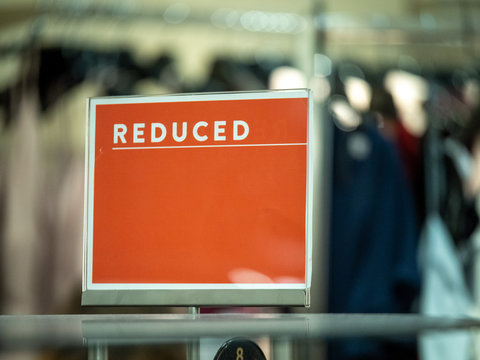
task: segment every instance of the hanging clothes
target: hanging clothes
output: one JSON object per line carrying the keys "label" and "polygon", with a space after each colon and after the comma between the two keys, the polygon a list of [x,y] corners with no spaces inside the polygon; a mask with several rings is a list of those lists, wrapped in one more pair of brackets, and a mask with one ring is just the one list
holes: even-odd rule
{"label": "hanging clothes", "polygon": [[34,280],[37,269],[37,254],[41,247],[37,240],[38,230],[38,223],[37,218],[39,202],[39,180],[41,173],[39,162],[38,113],[39,106],[38,95],[35,88],[25,84],[20,87],[18,104],[16,108],[13,123],[9,134],[11,143],[5,158],[5,182],[4,186],[5,196],[5,216],[2,234],[2,247],[1,256],[3,291],[4,291],[2,309],[4,314],[34,314],[37,310],[38,283]]}
{"label": "hanging clothes", "polygon": [[[420,256],[423,273],[423,286],[420,301],[420,309],[422,314],[432,316],[464,316],[469,314],[473,308],[473,301],[465,282],[462,266],[460,262],[451,236],[442,218],[437,214],[433,214],[428,217],[423,230],[421,239]],[[421,337],[420,348],[423,360],[445,360],[450,359],[465,360],[470,358],[470,352],[472,348],[472,337],[466,332],[443,334],[428,334]]]}
{"label": "hanging clothes", "polygon": [[401,171],[398,157],[392,145],[381,137],[374,127],[364,127],[354,132],[346,133],[336,129],[335,133],[330,252],[330,286],[329,307],[331,312],[404,312],[410,310],[411,302],[417,294],[420,282],[416,259],[418,232],[415,219],[415,211],[404,175]]}
{"label": "hanging clothes", "polygon": [[[470,180],[473,162],[470,153],[460,142],[452,138],[438,139],[433,143],[436,149],[430,149],[439,155],[432,160],[438,162],[430,168],[430,179],[440,184],[436,191],[431,192],[432,204],[439,204],[430,209],[422,232],[419,255],[423,278],[423,286],[420,298],[420,310],[422,314],[430,316],[448,316],[453,317],[473,315],[474,303],[472,293],[468,286],[468,271],[466,271],[469,260],[461,254],[463,249],[468,247],[473,233],[478,225],[478,216],[474,205],[474,198],[469,196],[466,186]],[[420,352],[423,360],[444,360],[454,358],[460,360],[472,359],[474,348],[474,340],[472,334],[466,332],[443,334],[428,334],[420,336]],[[469,250],[467,254],[473,255]]]}
{"label": "hanging clothes", "polygon": [[[416,217],[410,191],[397,153],[392,144],[379,135],[377,127],[364,125],[355,131],[346,133],[335,128],[334,141],[334,148],[331,215],[331,231],[329,247],[329,275],[328,300],[329,312],[340,313],[405,313],[410,311],[420,287],[420,279],[416,261],[418,234]],[[388,355],[378,343],[364,342],[348,342],[332,346],[330,354],[332,359],[384,358]]]}

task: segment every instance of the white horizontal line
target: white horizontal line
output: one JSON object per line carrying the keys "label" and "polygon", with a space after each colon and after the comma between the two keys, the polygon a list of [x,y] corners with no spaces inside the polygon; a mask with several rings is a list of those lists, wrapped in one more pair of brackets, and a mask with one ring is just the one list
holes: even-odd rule
{"label": "white horizontal line", "polygon": [[235,147],[254,147],[277,146],[306,146],[308,143],[277,143],[275,144],[241,144],[219,145],[201,145],[179,146],[158,146],[136,147],[112,147],[112,150],[143,150],[164,149],[179,149],[184,148],[182,149],[191,148],[212,148]]}

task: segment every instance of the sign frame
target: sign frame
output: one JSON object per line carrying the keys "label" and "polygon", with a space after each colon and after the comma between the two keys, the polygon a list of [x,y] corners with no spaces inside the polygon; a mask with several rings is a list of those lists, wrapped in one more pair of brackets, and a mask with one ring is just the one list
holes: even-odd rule
{"label": "sign frame", "polygon": [[[312,277],[313,222],[313,194],[316,170],[314,172],[315,144],[316,138],[314,130],[313,95],[310,89],[295,89],[291,90],[252,91],[217,93],[192,93],[152,96],[130,96],[96,97],[87,99],[85,166],[84,226],[83,251],[82,306],[104,305],[127,306],[135,305],[164,306],[310,306],[310,293]],[[175,284],[143,283],[139,284],[104,284],[98,286],[92,282],[93,233],[94,209],[95,150],[96,106],[108,104],[126,104],[231,100],[274,99],[287,99],[290,98],[306,98],[308,102],[307,118],[306,169],[305,248],[305,284],[294,283],[250,284],[237,283],[221,284],[197,284],[193,283]]]}

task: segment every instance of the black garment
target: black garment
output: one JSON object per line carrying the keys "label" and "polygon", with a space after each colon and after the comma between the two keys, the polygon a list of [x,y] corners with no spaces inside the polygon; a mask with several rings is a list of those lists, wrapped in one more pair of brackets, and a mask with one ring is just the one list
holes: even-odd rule
{"label": "black garment", "polygon": [[479,222],[478,215],[475,206],[475,198],[467,199],[464,194],[463,185],[463,181],[460,177],[451,157],[445,155],[443,160],[445,181],[445,187],[443,190],[440,209],[441,217],[445,222],[456,245],[460,245],[470,239],[471,236],[477,227]]}

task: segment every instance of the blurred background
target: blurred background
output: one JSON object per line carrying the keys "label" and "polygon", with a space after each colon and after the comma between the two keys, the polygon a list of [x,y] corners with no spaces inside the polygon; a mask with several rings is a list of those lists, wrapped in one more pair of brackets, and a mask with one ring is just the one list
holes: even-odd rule
{"label": "blurred background", "polygon": [[[318,240],[311,311],[339,313],[420,313],[432,315],[477,315],[480,301],[480,273],[477,199],[480,188],[480,0],[295,0],[234,1],[230,0],[1,0],[0,7],[0,314],[39,314],[114,311],[80,307],[82,257],[86,99],[93,96],[298,88],[310,87],[315,93],[315,113],[321,145],[319,157],[315,230]],[[376,344],[364,343],[332,344],[329,357],[337,359],[384,359],[386,353],[405,358],[429,357],[431,349],[423,344],[420,352],[415,343]],[[475,342],[463,339],[454,345],[470,355],[475,349]],[[177,309],[144,309],[140,311],[181,311]]]}

